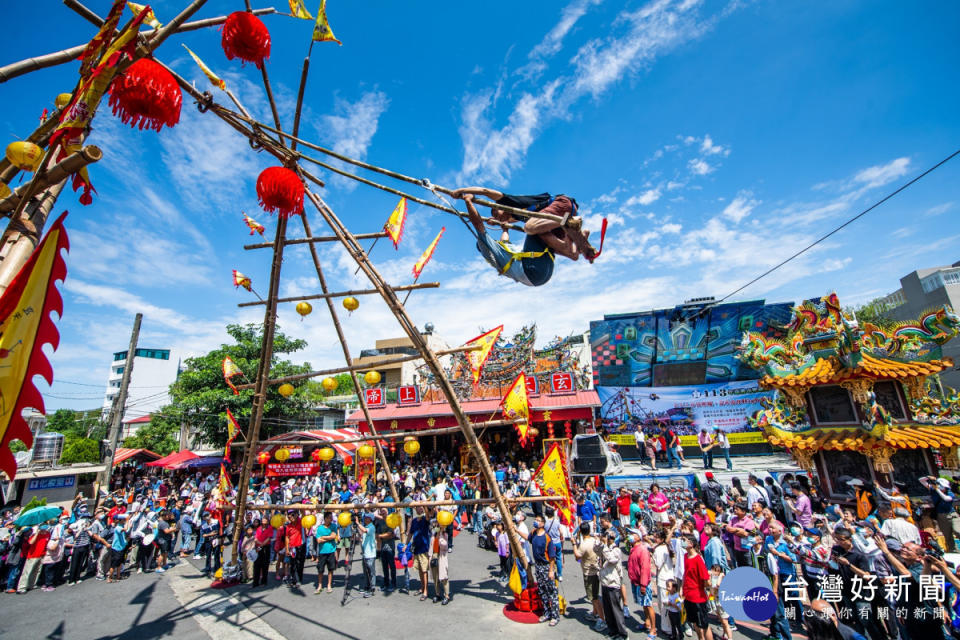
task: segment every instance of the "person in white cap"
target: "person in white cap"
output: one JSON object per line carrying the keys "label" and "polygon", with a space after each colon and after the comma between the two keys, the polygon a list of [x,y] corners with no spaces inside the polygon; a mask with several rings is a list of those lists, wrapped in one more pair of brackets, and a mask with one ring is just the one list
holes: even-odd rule
{"label": "person in white cap", "polygon": [[960,535],[960,517],[956,510],[956,497],[950,489],[950,482],[945,478],[937,478],[933,476],[919,478],[920,483],[930,491],[930,496],[936,513],[938,525],[945,538],[947,552],[953,553],[956,547],[954,539],[955,535]]}

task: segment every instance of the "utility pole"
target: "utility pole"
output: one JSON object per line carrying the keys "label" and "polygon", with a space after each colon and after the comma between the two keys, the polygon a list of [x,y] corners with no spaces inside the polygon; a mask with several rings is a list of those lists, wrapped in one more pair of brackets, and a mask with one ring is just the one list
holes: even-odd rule
{"label": "utility pole", "polygon": [[129,384],[132,372],[143,313],[136,313],[131,338],[127,353],[118,396],[115,400],[115,404],[111,414],[111,423],[108,437],[109,443],[109,449],[103,461],[105,468],[101,473],[99,480],[101,488],[105,487],[109,491],[109,483],[112,473],[112,469],[115,453],[118,446],[122,429],[122,422]]}

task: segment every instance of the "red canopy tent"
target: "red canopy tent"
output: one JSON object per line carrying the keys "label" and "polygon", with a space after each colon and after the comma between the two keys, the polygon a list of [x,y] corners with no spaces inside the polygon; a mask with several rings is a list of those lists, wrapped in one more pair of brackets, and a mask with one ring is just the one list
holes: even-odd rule
{"label": "red canopy tent", "polygon": [[114,457],[113,464],[116,465],[134,457],[138,457],[155,460],[156,460],[162,457],[160,455],[147,449],[141,448],[123,448],[121,447],[116,450]]}
{"label": "red canopy tent", "polygon": [[178,464],[193,459],[200,457],[191,451],[185,449],[178,452],[172,453],[158,460],[148,463],[147,466],[158,467],[169,469]]}

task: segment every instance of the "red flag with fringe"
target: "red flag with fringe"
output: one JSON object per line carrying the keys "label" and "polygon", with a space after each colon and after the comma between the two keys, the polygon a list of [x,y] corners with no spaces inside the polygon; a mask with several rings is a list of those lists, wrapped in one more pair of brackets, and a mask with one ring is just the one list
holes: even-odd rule
{"label": "red flag with fringe", "polygon": [[226,443],[224,457],[228,460],[230,457],[230,447],[236,436],[240,431],[239,425],[237,423],[235,418],[229,408],[226,410],[228,431],[228,438]]}
{"label": "red flag with fringe", "polygon": [[496,342],[503,330],[503,324],[467,342],[466,347],[477,346],[481,348],[465,352],[466,357],[470,365],[474,385],[478,384],[483,368]]}
{"label": "red flag with fringe", "polygon": [[64,225],[65,211],[56,221],[0,298],[0,411],[0,469],[12,479],[16,476],[17,464],[9,446],[13,439],[21,440],[29,449],[33,442],[32,432],[21,414],[25,408],[33,408],[43,413],[45,409],[43,398],[32,381],[36,375],[42,376],[49,386],[53,381],[53,370],[42,346],[49,343],[55,351],[59,343],[59,333],[50,315],[53,310],[62,318],[63,302],[55,282],[66,278],[66,266],[61,253],[62,249],[70,250]]}
{"label": "red flag with fringe", "polygon": [[384,231],[387,233],[394,245],[396,250],[402,237],[407,215],[407,199],[403,197],[392,212],[384,226]]}
{"label": "red flag with fringe", "polygon": [[440,239],[445,231],[445,227],[442,227],[438,234],[414,265],[413,272],[415,279],[418,279],[422,271],[431,258],[435,250]]}

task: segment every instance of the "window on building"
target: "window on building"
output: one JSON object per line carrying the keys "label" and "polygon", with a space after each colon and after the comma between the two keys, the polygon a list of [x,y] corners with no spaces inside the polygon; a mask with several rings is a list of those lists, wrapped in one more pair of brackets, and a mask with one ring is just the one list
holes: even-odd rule
{"label": "window on building", "polygon": [[830,385],[814,387],[808,392],[814,411],[814,416],[816,423],[821,424],[859,423],[852,399],[848,391],[840,386]]}
{"label": "window on building", "polygon": [[116,367],[113,372],[117,375],[122,375],[125,369],[125,366],[119,366],[121,367]]}
{"label": "window on building", "polygon": [[953,269],[949,270],[945,270],[941,272],[942,279],[945,284],[950,285],[960,284],[960,269]]}
{"label": "window on building", "polygon": [[930,293],[944,286],[943,280],[940,273],[935,273],[922,279],[921,284],[924,292]]}
{"label": "window on building", "polygon": [[900,394],[897,388],[898,384],[896,381],[879,381],[874,383],[874,391],[878,404],[888,411],[893,418],[899,420],[906,419],[906,415]]}

